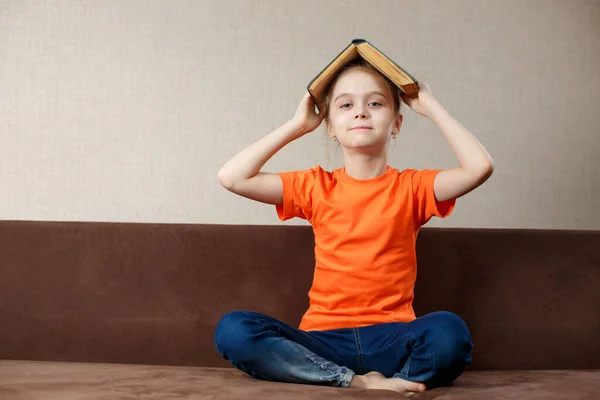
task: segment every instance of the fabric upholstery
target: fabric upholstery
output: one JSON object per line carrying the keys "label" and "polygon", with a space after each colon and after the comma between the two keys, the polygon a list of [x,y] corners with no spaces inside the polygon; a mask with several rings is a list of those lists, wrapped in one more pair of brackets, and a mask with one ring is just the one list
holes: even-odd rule
{"label": "fabric upholstery", "polygon": [[[227,368],[125,365],[115,364],[92,364],[21,361],[0,361],[0,398],[7,400],[57,400],[74,399],[99,400],[128,400],[132,399],[163,400],[169,399],[204,400],[259,400],[266,399],[289,400],[326,399],[362,399],[397,400],[406,398],[401,394],[391,391],[338,388],[262,381],[254,379],[235,369]],[[510,399],[563,400],[567,399],[596,400],[600,397],[600,371],[564,371],[549,370],[545,371],[467,371],[450,387],[438,388],[415,395],[410,399],[441,400],[501,400]]]}
{"label": "fabric upholstery", "polygon": [[[0,359],[209,367],[230,367],[213,348],[213,331],[223,314],[238,309],[263,312],[296,327],[307,305],[314,264],[312,230],[307,226],[262,226],[23,221],[0,221]],[[473,361],[466,372],[482,372],[464,377],[475,395],[482,388],[500,393],[508,387],[545,388],[555,379],[572,379],[569,390],[574,390],[580,382],[597,382],[598,375],[576,370],[600,368],[600,296],[600,231],[422,228],[417,241],[418,274],[414,306],[417,316],[442,309],[456,313],[467,322],[474,342]],[[234,376],[242,389],[248,383],[233,370],[211,370],[219,379]],[[300,390],[278,385],[260,386],[250,388],[263,394],[279,390]],[[63,364],[48,369],[64,377],[72,372]],[[1,379],[21,379],[14,375],[7,376],[7,360],[0,365]],[[0,380],[2,390],[12,386]],[[25,363],[20,371],[33,367]]]}

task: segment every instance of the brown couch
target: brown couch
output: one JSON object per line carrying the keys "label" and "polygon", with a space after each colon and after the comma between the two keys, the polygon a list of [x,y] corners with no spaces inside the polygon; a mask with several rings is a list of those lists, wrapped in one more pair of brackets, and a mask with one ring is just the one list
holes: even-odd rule
{"label": "brown couch", "polygon": [[[262,312],[296,326],[306,307],[313,266],[313,235],[309,226],[246,226],[124,223],[0,221],[0,399],[260,399],[264,398],[287,399],[398,399],[398,393],[276,383],[255,380],[230,367],[213,348],[213,330],[222,315],[237,308]],[[457,229],[422,228],[418,241],[419,276],[416,289],[415,312],[419,315],[442,309],[459,314],[469,325],[475,345],[472,364],[452,387],[434,389],[414,397],[421,399],[600,399],[600,231]]]}

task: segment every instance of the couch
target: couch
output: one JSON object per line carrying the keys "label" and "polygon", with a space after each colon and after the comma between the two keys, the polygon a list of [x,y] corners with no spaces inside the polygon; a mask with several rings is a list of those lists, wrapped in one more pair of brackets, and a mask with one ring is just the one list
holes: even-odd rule
{"label": "couch", "polygon": [[[266,226],[84,222],[0,221],[0,400],[33,399],[397,399],[404,396],[390,391],[360,390],[261,381],[248,377],[223,360],[213,346],[214,327],[226,312],[241,309],[265,313],[296,327],[307,306],[314,262],[312,229],[308,226]],[[423,227],[417,241],[418,273],[414,307],[417,316],[442,309],[458,314],[469,324],[474,344],[473,363],[453,385],[412,396],[418,399],[600,399],[600,231],[438,228]]]}

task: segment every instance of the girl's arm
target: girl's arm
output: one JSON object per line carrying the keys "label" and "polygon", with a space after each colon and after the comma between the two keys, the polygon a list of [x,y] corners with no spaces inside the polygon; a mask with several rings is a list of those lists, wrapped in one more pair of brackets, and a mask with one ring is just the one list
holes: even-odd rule
{"label": "girl's arm", "polygon": [[302,99],[294,117],[276,130],[242,150],[221,167],[217,175],[220,184],[228,190],[241,196],[265,203],[277,205],[282,204],[282,183],[280,178],[277,174],[260,172],[261,168],[273,155],[290,142],[317,128],[320,124],[322,119],[315,111],[314,104],[308,92]]}
{"label": "girl's arm", "polygon": [[459,161],[460,166],[455,168],[443,170],[436,177],[434,183],[434,191],[437,201],[443,201],[455,199],[468,193],[484,183],[493,173],[494,165],[492,158],[478,140],[464,127],[450,115],[432,95],[428,85],[424,82],[419,82],[420,89],[417,98],[412,99],[407,97],[403,97],[406,103],[416,112],[427,117],[435,123],[449,142]]}

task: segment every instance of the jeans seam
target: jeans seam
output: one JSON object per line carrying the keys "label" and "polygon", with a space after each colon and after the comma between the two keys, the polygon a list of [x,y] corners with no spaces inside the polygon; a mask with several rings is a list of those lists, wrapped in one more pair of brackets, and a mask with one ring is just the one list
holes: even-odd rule
{"label": "jeans seam", "polygon": [[360,370],[359,372],[360,374],[364,373],[364,354],[361,342],[360,335],[357,328],[353,328],[355,343],[358,353],[358,358]]}

